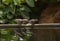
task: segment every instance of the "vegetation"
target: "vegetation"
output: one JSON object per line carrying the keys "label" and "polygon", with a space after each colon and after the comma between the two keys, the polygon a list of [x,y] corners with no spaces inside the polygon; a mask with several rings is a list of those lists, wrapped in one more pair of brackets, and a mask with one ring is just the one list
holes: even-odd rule
{"label": "vegetation", "polygon": [[[0,24],[15,24],[17,23],[13,20],[17,18],[25,18],[29,19],[29,14],[31,11],[28,7],[23,4],[26,3],[31,7],[34,7],[34,1],[32,0],[31,1],[27,0],[0,0]],[[19,40],[23,41],[21,40],[26,41],[27,41],[31,35],[31,33],[30,32],[26,32],[24,36],[22,37],[24,38],[19,38],[16,34],[13,29],[0,29],[0,40],[3,41],[21,41]],[[23,17],[21,17],[21,16],[22,16]]]}
{"label": "vegetation", "polygon": [[[29,19],[30,15],[29,17],[29,13],[32,11],[25,5],[23,4],[26,3],[31,7],[34,7],[34,1],[32,0],[31,1],[27,0],[0,0],[0,23],[14,23],[13,20],[13,19],[17,18],[25,18]],[[23,17],[21,17],[21,16],[22,16]]]}
{"label": "vegetation", "polygon": [[[30,18],[38,18],[38,16],[35,17],[36,13],[39,13],[37,12],[38,9],[40,10],[41,9],[42,10],[41,8],[43,6],[43,3],[52,3],[52,2],[57,2],[60,1],[60,0],[49,0],[48,2],[47,0],[41,0],[41,6],[38,8],[38,5],[36,0],[0,0],[0,24],[16,24],[16,22],[13,20],[17,18],[26,18],[26,19],[30,19]],[[19,38],[15,33],[13,29],[0,29],[0,39],[1,41],[20,41]],[[26,32],[22,39],[23,41],[27,41],[31,37],[31,32]],[[39,1],[39,0],[38,1]],[[40,8],[40,9],[39,8]],[[24,40],[23,39],[24,39]]]}

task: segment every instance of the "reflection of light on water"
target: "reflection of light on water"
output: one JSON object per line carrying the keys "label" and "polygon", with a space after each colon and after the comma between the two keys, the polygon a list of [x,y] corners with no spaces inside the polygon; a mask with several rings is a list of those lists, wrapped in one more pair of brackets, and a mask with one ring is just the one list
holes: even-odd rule
{"label": "reflection of light on water", "polygon": [[10,40],[13,41],[15,40]]}
{"label": "reflection of light on water", "polygon": [[36,1],[38,0],[34,0]]}
{"label": "reflection of light on water", "polygon": [[[16,35],[17,35],[19,41],[28,41],[32,35],[32,31],[31,33],[30,29],[25,28],[26,31],[22,32],[24,34],[21,34],[25,36],[21,37],[20,36],[15,33],[15,35]],[[15,37],[17,36],[15,36],[13,36]]]}
{"label": "reflection of light on water", "polygon": [[16,36],[17,35],[13,36],[16,37]]}
{"label": "reflection of light on water", "polygon": [[23,41],[23,38],[20,37],[20,39],[19,37],[20,41]]}

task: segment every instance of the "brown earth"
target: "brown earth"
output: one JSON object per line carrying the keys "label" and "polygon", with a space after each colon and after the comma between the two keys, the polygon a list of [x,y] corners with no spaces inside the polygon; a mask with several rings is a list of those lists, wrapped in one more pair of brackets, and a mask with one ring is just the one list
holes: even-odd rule
{"label": "brown earth", "polygon": [[[49,4],[46,9],[45,8],[41,14],[40,18],[39,23],[60,23],[60,3],[55,3],[57,4]],[[33,31],[33,35],[30,40],[31,41],[60,41],[60,29],[34,29]]]}

